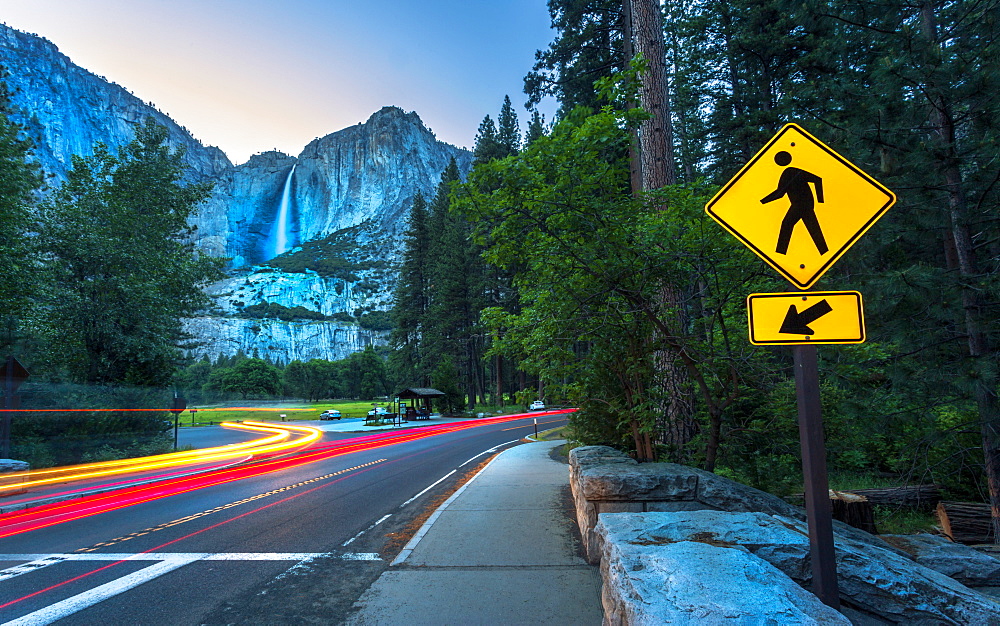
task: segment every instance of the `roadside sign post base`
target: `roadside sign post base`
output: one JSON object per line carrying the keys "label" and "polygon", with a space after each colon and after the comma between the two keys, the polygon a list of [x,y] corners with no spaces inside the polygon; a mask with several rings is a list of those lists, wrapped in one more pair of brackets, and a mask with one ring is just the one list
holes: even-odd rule
{"label": "roadside sign post base", "polygon": [[813,591],[824,604],[838,610],[840,606],[832,524],[832,513],[830,500],[822,422],[816,346],[793,346],[794,363],[804,481],[805,503],[809,530]]}

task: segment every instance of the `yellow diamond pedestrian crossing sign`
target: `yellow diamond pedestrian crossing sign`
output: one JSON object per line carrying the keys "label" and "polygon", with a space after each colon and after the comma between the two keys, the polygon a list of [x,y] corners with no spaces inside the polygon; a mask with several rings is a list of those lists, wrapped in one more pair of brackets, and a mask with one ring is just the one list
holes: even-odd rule
{"label": "yellow diamond pedestrian crossing sign", "polygon": [[706,212],[765,261],[800,289],[809,289],[897,200],[893,193],[796,124],[787,124],[726,184],[706,206]]}
{"label": "yellow diamond pedestrian crossing sign", "polygon": [[759,293],[748,295],[747,306],[751,344],[759,345],[849,344],[865,342],[865,334],[862,295],[855,291],[837,292]]}

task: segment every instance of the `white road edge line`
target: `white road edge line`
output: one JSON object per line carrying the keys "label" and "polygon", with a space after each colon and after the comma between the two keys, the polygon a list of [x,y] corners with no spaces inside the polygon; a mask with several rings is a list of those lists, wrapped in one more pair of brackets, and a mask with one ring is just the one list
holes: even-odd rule
{"label": "white road edge line", "polygon": [[424,535],[428,532],[431,527],[445,509],[464,492],[464,490],[478,478],[481,474],[485,472],[498,457],[495,457],[450,497],[431,515],[414,536],[397,556],[390,564],[390,567],[399,565],[406,561]]}
{"label": "white road edge line", "polygon": [[399,508],[403,508],[417,499],[446,479],[457,472],[457,469],[453,470],[408,500],[401,504]]}
{"label": "white road edge line", "polygon": [[371,530],[392,516],[392,514],[387,514],[366,529],[361,531],[356,535],[342,544],[342,547],[346,547],[367,532]]}
{"label": "white road edge line", "polygon": [[482,456],[490,453],[495,451],[499,448],[511,444],[521,440],[513,440],[508,442],[500,444],[481,453],[476,455],[460,465],[459,468],[463,467],[478,458]]}
{"label": "white road edge line", "polygon": [[174,559],[157,563],[128,575],[10,621],[6,622],[3,626],[32,626],[47,625],[133,588],[192,562],[193,560]]}

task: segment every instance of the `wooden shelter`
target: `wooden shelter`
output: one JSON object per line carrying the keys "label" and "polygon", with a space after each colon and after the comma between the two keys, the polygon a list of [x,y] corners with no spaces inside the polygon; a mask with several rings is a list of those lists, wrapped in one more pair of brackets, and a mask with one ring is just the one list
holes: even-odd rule
{"label": "wooden shelter", "polygon": [[444,392],[431,388],[406,388],[397,394],[397,401],[409,400],[413,400],[412,406],[407,407],[405,415],[406,419],[429,419],[431,411],[431,400],[435,398],[440,398],[446,395]]}

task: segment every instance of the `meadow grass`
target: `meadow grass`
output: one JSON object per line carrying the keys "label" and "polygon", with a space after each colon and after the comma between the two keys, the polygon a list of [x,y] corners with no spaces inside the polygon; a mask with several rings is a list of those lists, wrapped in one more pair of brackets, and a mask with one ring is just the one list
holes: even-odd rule
{"label": "meadow grass", "polygon": [[[333,400],[314,403],[298,403],[290,402],[281,407],[267,406],[254,406],[253,401],[248,401],[244,407],[191,407],[197,411],[192,415],[189,410],[182,413],[179,421],[181,426],[191,426],[193,417],[195,425],[219,424],[224,421],[282,421],[281,415],[284,413],[286,421],[318,420],[321,413],[329,409],[339,409],[343,418],[363,418],[373,406],[373,401],[339,400]],[[386,406],[381,401],[379,406]]]}

